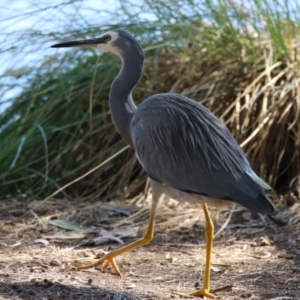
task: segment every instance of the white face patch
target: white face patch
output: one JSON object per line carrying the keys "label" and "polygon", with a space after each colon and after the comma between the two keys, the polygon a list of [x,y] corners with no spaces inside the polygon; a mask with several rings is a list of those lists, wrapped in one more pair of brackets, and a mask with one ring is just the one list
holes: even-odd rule
{"label": "white face patch", "polygon": [[99,38],[100,38],[106,35],[110,35],[111,36],[111,40],[110,40],[105,44],[97,44],[96,48],[99,49],[107,51],[112,53],[118,56],[122,55],[121,54],[121,50],[118,48],[114,46],[111,45],[118,39],[119,35],[117,32],[111,31],[109,31],[104,33],[99,36],[96,37]]}

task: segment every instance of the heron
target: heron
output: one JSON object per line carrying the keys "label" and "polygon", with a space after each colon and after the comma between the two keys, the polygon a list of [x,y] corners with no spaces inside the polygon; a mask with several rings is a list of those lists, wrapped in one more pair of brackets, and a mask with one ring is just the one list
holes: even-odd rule
{"label": "heron", "polygon": [[274,212],[274,207],[264,190],[270,188],[252,169],[245,154],[226,126],[203,105],[181,94],[173,93],[161,93],[150,96],[137,107],[131,94],[141,78],[144,64],[144,53],[140,44],[129,32],[120,29],[106,32],[92,39],[69,41],[53,45],[54,48],[63,47],[70,47],[93,48],[110,52],[120,57],[122,61],[122,66],[118,74],[112,83],[109,94],[109,103],[112,119],[116,129],[124,140],[132,147],[139,162],[148,175],[151,183],[152,195],[150,214],[147,230],[142,238],[130,244],[109,253],[92,263],[79,266],[79,270],[85,269],[101,265],[104,271],[111,265],[117,275],[122,276],[115,260],[117,256],[141,246],[148,244],[154,236],[155,215],[159,201],[164,198],[171,198],[181,201],[187,201],[198,203],[203,207],[205,219],[206,257],[202,289],[190,292],[173,291],[176,295],[215,298],[210,289],[210,277],[211,261],[214,233],[214,226],[208,210],[208,205],[216,206],[236,203],[257,213],[266,214]]}

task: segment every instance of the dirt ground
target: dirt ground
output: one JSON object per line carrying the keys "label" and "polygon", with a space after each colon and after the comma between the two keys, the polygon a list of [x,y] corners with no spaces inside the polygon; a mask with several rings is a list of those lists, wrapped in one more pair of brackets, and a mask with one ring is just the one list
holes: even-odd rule
{"label": "dirt ground", "polygon": [[[155,238],[150,244],[119,257],[117,261],[122,273],[122,279],[114,275],[111,269],[104,273],[96,269],[76,271],[74,264],[81,264],[94,261],[95,257],[103,250],[108,251],[118,248],[141,237],[145,228],[149,211],[147,201],[142,205],[112,203],[107,204],[74,202],[54,199],[43,202],[22,200],[0,202],[0,299],[106,299],[117,300],[132,299],[183,299],[176,295],[172,294],[172,290],[191,291],[201,287],[205,260],[205,249],[204,220],[201,207],[190,205],[177,205],[174,201],[161,205],[158,212]],[[221,299],[300,299],[300,205],[296,204],[287,210],[276,215],[289,224],[282,227],[254,213],[240,209],[235,211],[225,229],[215,238],[212,262],[211,291]],[[216,212],[212,213],[217,232],[228,217],[229,211]]]}

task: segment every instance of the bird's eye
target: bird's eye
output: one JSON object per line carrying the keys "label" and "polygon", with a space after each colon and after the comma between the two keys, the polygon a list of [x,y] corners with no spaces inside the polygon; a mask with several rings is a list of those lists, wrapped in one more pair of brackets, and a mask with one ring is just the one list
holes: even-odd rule
{"label": "bird's eye", "polygon": [[107,42],[111,40],[111,36],[110,35],[106,35],[105,38],[106,43]]}

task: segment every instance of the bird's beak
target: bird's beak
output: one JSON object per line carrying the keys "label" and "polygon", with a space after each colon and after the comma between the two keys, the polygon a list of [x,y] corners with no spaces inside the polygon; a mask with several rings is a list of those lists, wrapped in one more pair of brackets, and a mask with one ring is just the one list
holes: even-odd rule
{"label": "bird's beak", "polygon": [[98,44],[102,44],[106,43],[105,39],[103,38],[96,38],[92,39],[88,39],[84,40],[72,41],[56,44],[51,46],[52,48],[69,47],[97,47]]}

